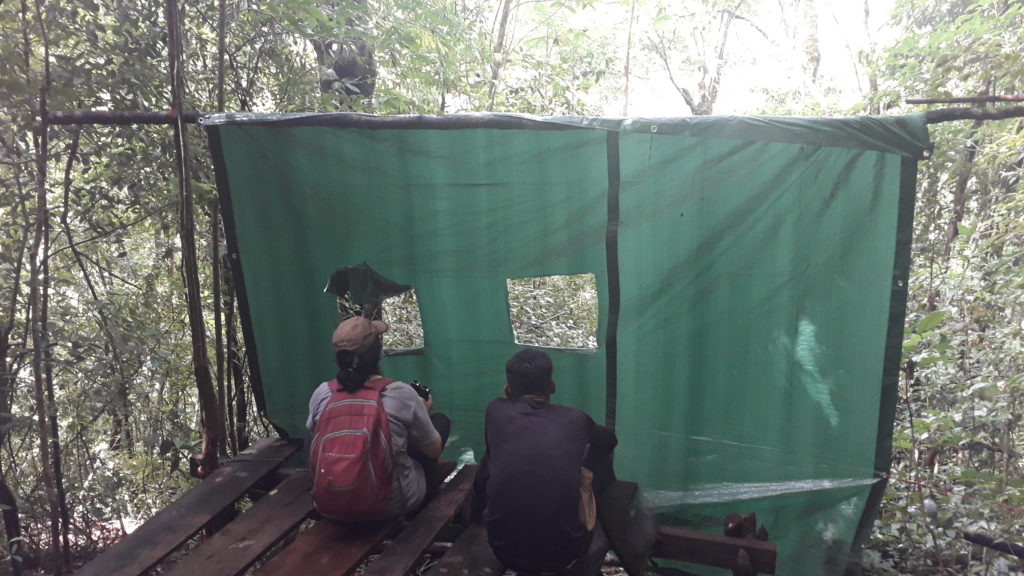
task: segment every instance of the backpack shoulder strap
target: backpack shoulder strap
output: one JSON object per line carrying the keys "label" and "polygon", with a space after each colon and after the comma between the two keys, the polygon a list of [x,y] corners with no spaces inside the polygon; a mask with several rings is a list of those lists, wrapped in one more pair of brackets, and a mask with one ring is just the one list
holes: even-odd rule
{"label": "backpack shoulder strap", "polygon": [[379,393],[383,391],[384,388],[394,382],[395,380],[382,377],[368,381],[363,384],[364,387],[371,389]]}
{"label": "backpack shoulder strap", "polygon": [[[394,380],[381,377],[364,383],[362,387],[373,390],[379,393],[388,385],[394,382]],[[332,393],[346,393],[337,379],[332,379],[328,384],[329,388]]]}

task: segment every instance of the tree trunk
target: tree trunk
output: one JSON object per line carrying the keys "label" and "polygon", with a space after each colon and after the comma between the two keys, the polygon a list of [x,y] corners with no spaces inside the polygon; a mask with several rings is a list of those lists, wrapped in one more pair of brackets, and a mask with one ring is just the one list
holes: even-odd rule
{"label": "tree trunk", "polygon": [[223,330],[222,297],[221,274],[222,260],[220,256],[220,216],[217,200],[211,201],[211,233],[213,258],[211,259],[212,271],[212,285],[214,312],[216,384],[218,412],[227,423],[228,433],[222,436],[218,448],[220,456],[226,456],[228,450],[227,441],[233,430],[233,425],[228,408],[225,384],[225,360]]}
{"label": "tree trunk", "polygon": [[708,65],[703,66],[705,71],[698,85],[700,93],[700,102],[698,108],[692,112],[696,115],[711,115],[716,102],[721,80],[723,69],[726,63],[726,52],[731,26],[736,17],[737,13],[742,7],[746,0],[739,0],[734,8],[720,16],[724,20],[720,21],[721,33],[716,52],[715,60],[711,65],[714,70],[709,81],[705,78]]}
{"label": "tree trunk", "polygon": [[35,15],[43,45],[44,81],[39,90],[39,113],[40,123],[34,138],[36,157],[36,198],[34,231],[30,257],[30,294],[29,299],[35,410],[39,439],[41,475],[49,507],[51,571],[57,575],[63,574],[65,569],[61,552],[61,529],[60,508],[55,483],[51,437],[50,416],[55,407],[47,399],[48,388],[52,399],[52,383],[48,382],[49,341],[46,320],[46,298],[48,289],[46,278],[49,238],[49,214],[47,202],[48,126],[46,122],[48,107],[47,101],[50,85],[49,42],[41,0],[35,0]]}
{"label": "tree trunk", "polygon": [[[868,98],[869,106],[868,113],[872,115],[876,115],[881,114],[880,105],[877,101],[878,89],[879,91],[877,72],[874,67],[870,62],[866,62],[868,82]],[[871,50],[870,17],[870,9],[869,4],[870,0],[864,0],[863,7],[863,24],[865,33],[868,40],[869,50]]]}
{"label": "tree trunk", "polygon": [[230,292],[230,280],[231,270],[225,261],[227,255],[218,257],[222,280],[215,298],[220,302],[222,317],[222,339],[218,346],[223,346],[218,363],[223,362],[221,376],[223,380],[226,395],[224,409],[226,417],[227,435],[231,453],[237,454],[241,451],[237,430],[238,416],[236,410],[236,388],[233,383],[232,356],[231,352],[233,325],[233,303]]}
{"label": "tree trunk", "polygon": [[802,3],[802,12],[803,31],[804,73],[812,85],[816,84],[818,78],[821,56],[818,32],[817,3],[813,0],[808,0]]}
{"label": "tree trunk", "polygon": [[[47,346],[43,349],[44,357],[43,361],[47,404],[50,408],[48,416],[49,421],[52,464],[56,502],[59,516],[61,545],[60,552],[63,566],[70,566],[71,562],[69,536],[70,522],[63,476],[62,453],[60,442],[60,433],[54,387],[52,349],[46,336]],[[41,294],[41,316],[44,327],[49,325],[49,289],[44,289]],[[43,273],[42,278],[44,286],[50,286],[49,257],[43,259]],[[44,237],[43,254],[49,254],[50,249],[49,234],[49,223],[47,223],[47,231]]]}
{"label": "tree trunk", "polygon": [[216,112],[220,113],[225,111],[225,94],[224,90],[225,74],[226,40],[226,21],[227,17],[226,4],[226,0],[218,0],[218,20],[217,24],[218,40],[217,75],[216,104]]}
{"label": "tree trunk", "polygon": [[[12,338],[16,324],[19,300],[22,292],[22,278],[25,264],[26,252],[33,227],[27,208],[29,193],[24,189],[20,162],[14,164],[14,177],[18,200],[14,204],[19,205],[22,218],[22,227],[20,241],[8,253],[4,247],[0,247],[1,261],[10,266],[12,281],[9,287],[4,287],[3,291],[9,289],[9,294],[5,294],[3,323],[0,327],[0,413],[7,415],[12,414],[14,394],[17,382],[15,374],[25,355],[14,351],[22,346],[12,346]],[[8,431],[6,426],[0,426],[0,445],[7,439]],[[14,155],[20,159],[21,153]]]}
{"label": "tree trunk", "polygon": [[187,144],[187,126],[179,116],[184,109],[184,88],[182,46],[180,28],[181,17],[176,0],[167,0],[165,17],[168,25],[168,43],[170,76],[172,88],[172,110],[179,115],[174,127],[175,160],[179,185],[179,232],[182,248],[182,270],[186,291],[188,314],[191,331],[193,369],[198,391],[203,430],[202,449],[196,460],[196,473],[200,478],[208,475],[219,467],[218,448],[223,432],[223,423],[217,405],[216,393],[207,355],[205,328],[202,314],[196,245],[194,233],[194,200],[191,187],[189,150]]}
{"label": "tree trunk", "polygon": [[508,25],[512,9],[513,0],[503,0],[500,10],[499,26],[493,52],[494,56],[494,60],[491,64],[491,80],[488,93],[488,110],[493,110],[496,98],[497,90],[502,68],[505,62],[505,48]]}
{"label": "tree trunk", "polygon": [[[11,541],[22,536],[20,525],[18,504],[14,495],[7,483],[4,476],[0,474],[0,503],[5,507],[2,514],[5,534],[5,538],[4,543],[7,545],[9,554],[13,555],[16,549],[22,547],[18,544],[12,544]],[[21,574],[21,563],[11,559],[11,570],[16,575]]]}
{"label": "tree trunk", "polygon": [[[225,392],[225,360],[223,323],[221,272],[224,265],[220,254],[221,230],[221,222],[218,197],[212,201],[211,217],[213,258],[211,259],[213,279],[215,343],[216,378],[218,401],[218,411],[226,421],[230,429],[227,434],[222,436],[220,450],[221,455],[227,455],[229,449],[227,439],[233,439],[233,420]],[[218,0],[218,42],[216,112],[220,113],[224,112],[225,102],[224,86],[225,80],[226,35],[226,0]],[[237,455],[237,445],[233,441],[230,449]]]}
{"label": "tree trunk", "polygon": [[[49,507],[50,527],[51,570],[55,574],[63,574],[64,568],[60,553],[61,546],[59,506],[57,500],[51,450],[49,418],[50,410],[55,409],[47,403],[46,360],[49,343],[43,305],[44,293],[47,289],[44,279],[45,260],[47,256],[45,248],[48,243],[48,217],[46,179],[48,156],[47,152],[48,146],[47,127],[44,121],[35,138],[37,161],[37,187],[34,234],[30,254],[31,258],[30,275],[30,293],[29,297],[35,408],[39,441],[41,476]],[[41,117],[45,119],[47,89],[45,85],[40,91],[40,103]]]}
{"label": "tree trunk", "polygon": [[630,90],[631,56],[631,52],[633,37],[633,27],[635,19],[635,10],[637,0],[631,0],[629,20],[627,32],[627,39],[624,72],[624,93],[623,116],[628,116]]}
{"label": "tree trunk", "polygon": [[[24,186],[22,168],[23,148],[16,143],[4,143],[4,155],[16,160],[13,164],[13,178],[16,195],[11,203],[11,212],[13,217],[16,206],[21,217],[21,232],[18,241],[0,246],[0,262],[10,268],[11,282],[0,284],[0,293],[3,297],[3,317],[0,324],[0,415],[0,445],[7,443],[17,382],[16,375],[26,355],[17,350],[25,345],[12,345],[18,313],[18,306],[23,287],[22,280],[29,241],[34,227],[27,207],[32,195]],[[11,541],[22,537],[18,504],[14,494],[7,482],[7,469],[13,468],[0,466],[0,502],[3,506],[2,517],[9,563],[0,564],[0,572],[8,571],[16,576],[22,574],[21,563],[9,557],[16,552],[25,557],[24,546],[20,541],[13,543]],[[30,49],[28,32],[29,22],[27,1],[22,0],[20,15],[26,60],[24,64],[27,86],[31,86],[28,56]],[[13,233],[15,227],[12,221],[11,227],[6,229]]]}
{"label": "tree trunk", "polygon": [[[668,44],[674,41],[657,35],[658,41],[655,45],[655,52],[664,65],[670,81],[681,96],[693,115],[712,115],[716,103],[724,67],[727,61],[726,55],[731,25],[737,17],[746,0],[738,0],[732,9],[717,10],[718,34],[713,46],[701,46],[701,53],[699,62],[700,76],[697,83],[697,92],[696,97],[693,92],[676,80],[670,56],[672,49]],[[703,38],[703,32],[712,33],[711,26],[709,22],[704,30],[695,29],[695,33]]]}
{"label": "tree trunk", "polygon": [[969,196],[969,191],[968,187],[973,173],[974,162],[980,149],[977,140],[977,134],[983,123],[981,120],[976,120],[972,125],[961,155],[961,161],[954,186],[952,211],[946,227],[945,240],[943,248],[943,260],[947,265],[951,255],[953,242],[959,234],[959,227],[964,217]]}
{"label": "tree trunk", "polygon": [[243,359],[240,353],[240,345],[237,334],[235,314],[235,303],[232,276],[230,272],[225,275],[226,319],[225,317],[228,364],[232,394],[234,399],[235,427],[235,444],[238,452],[248,448],[247,396],[244,381]]}

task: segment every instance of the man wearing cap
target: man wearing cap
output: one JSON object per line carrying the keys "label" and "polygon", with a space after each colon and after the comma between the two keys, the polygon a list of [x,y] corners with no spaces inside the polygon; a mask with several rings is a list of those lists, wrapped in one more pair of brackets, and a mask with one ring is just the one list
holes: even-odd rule
{"label": "man wearing cap", "polygon": [[[415,512],[436,489],[442,479],[435,477],[436,464],[449,435],[451,423],[444,414],[430,414],[433,398],[422,399],[414,389],[405,382],[395,381],[384,387],[381,393],[381,403],[388,418],[395,464],[389,511],[391,516],[396,517]],[[345,392],[353,392],[363,387],[364,383],[381,378],[380,365],[383,347],[381,335],[387,331],[388,325],[382,321],[355,316],[341,322],[331,337],[338,369],[337,380]],[[331,396],[329,382],[323,382],[315,389],[310,399],[307,429],[312,433]]]}

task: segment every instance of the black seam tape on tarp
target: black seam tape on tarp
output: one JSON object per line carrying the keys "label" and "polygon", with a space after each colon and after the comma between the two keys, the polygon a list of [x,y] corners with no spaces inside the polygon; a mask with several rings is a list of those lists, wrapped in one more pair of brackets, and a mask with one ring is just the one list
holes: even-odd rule
{"label": "black seam tape on tarp", "polygon": [[322,126],[374,130],[459,130],[463,129],[532,130],[558,130],[591,129],[710,139],[774,142],[880,151],[920,159],[926,157],[930,145],[924,113],[899,116],[864,116],[833,118],[750,116],[698,116],[663,118],[612,118],[569,116],[543,116],[481,113],[438,116],[412,115],[384,116],[355,113],[300,113],[278,114],[228,113],[204,116],[199,120],[202,125],[259,124],[270,126]]}
{"label": "black seam tape on tarp", "polygon": [[599,129],[592,126],[576,125],[572,123],[552,121],[549,117],[509,114],[461,114],[441,116],[415,115],[379,115],[360,113],[342,112],[338,113],[287,113],[283,114],[233,113],[209,115],[201,118],[200,123],[207,126],[222,125],[252,124],[276,127],[331,127],[347,129],[386,130],[468,130],[477,129],[558,131]]}
{"label": "black seam tape on tarp", "polygon": [[231,262],[233,285],[237,296],[239,313],[250,372],[250,382],[259,414],[268,420],[281,438],[289,438],[287,431],[275,423],[268,415],[258,359],[257,348],[252,326],[251,315],[245,284],[240,253],[238,245],[230,190],[218,126],[206,126],[209,140],[222,216],[224,224],[224,230]]}
{"label": "black seam tape on tarp", "polygon": [[606,370],[606,406],[605,425],[614,428],[616,421],[617,397],[617,332],[620,310],[621,293],[618,248],[618,239],[620,212],[619,207],[619,197],[621,182],[619,132],[609,131],[607,137],[608,196],[607,198],[608,218],[606,233],[606,260],[608,291],[608,321],[605,342]]}
{"label": "black seam tape on tarp", "polygon": [[893,429],[895,420],[908,291],[917,179],[917,162],[911,158],[904,157],[901,162],[900,183],[893,269],[891,281],[890,304],[876,438],[876,448],[874,464],[875,474],[880,480],[872,486],[854,537],[851,552],[859,549],[867,539],[878,512],[887,483],[886,477],[890,469],[891,461]]}

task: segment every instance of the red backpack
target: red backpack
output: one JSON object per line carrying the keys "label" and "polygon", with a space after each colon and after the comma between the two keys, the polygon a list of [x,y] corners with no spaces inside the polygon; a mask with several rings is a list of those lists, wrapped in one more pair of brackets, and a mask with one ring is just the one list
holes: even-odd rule
{"label": "red backpack", "polygon": [[382,390],[394,380],[379,378],[365,382],[364,387],[353,393],[345,392],[335,379],[329,383],[332,394],[315,427],[309,458],[309,463],[313,481],[312,496],[316,510],[325,517],[347,520],[354,520],[380,516],[388,511],[391,497],[394,463],[389,422],[381,401]]}

